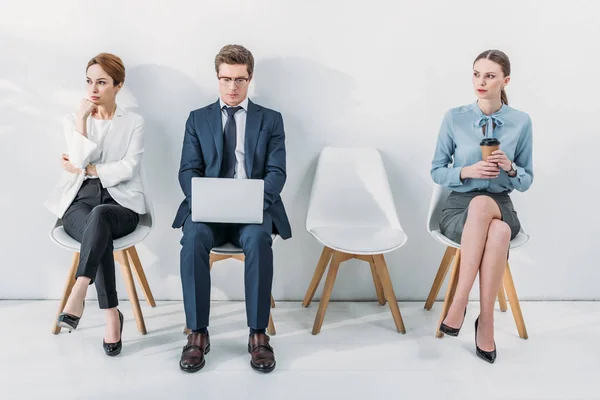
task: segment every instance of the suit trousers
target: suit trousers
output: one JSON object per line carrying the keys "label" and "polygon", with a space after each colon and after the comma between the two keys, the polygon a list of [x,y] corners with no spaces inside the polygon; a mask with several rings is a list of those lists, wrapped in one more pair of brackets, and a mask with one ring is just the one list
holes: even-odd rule
{"label": "suit trousers", "polygon": [[80,259],[76,275],[77,278],[81,276],[91,279],[91,283],[95,283],[100,309],[106,309],[116,307],[118,303],[116,288],[115,269],[113,250],[113,240],[131,233],[135,230],[139,221],[139,214],[118,204],[101,184],[100,179],[86,179],[62,219],[65,232],[81,243],[80,254]]}
{"label": "suit trousers", "polygon": [[267,328],[270,312],[270,304],[273,274],[273,264],[272,241],[273,223],[272,218],[264,212],[263,224],[229,224],[193,222],[188,214],[183,227],[183,236],[181,240],[180,268],[187,327],[192,330],[208,327],[209,323],[211,282],[209,263],[211,249],[229,242],[241,248],[245,255],[245,272],[244,277],[247,326],[254,329],[263,329]]}

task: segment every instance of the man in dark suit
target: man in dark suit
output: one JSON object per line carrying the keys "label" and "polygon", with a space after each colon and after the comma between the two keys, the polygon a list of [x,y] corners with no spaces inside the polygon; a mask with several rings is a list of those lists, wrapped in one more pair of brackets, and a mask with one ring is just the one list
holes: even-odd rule
{"label": "man in dark suit", "polygon": [[[245,294],[247,321],[250,331],[248,350],[251,354],[251,367],[262,372],[271,372],[275,367],[275,356],[266,333],[270,312],[270,302],[273,272],[272,233],[277,233],[284,239],[291,238],[291,229],[280,195],[286,179],[286,156],[284,126],[281,114],[253,103],[247,97],[248,86],[253,76],[254,60],[251,52],[239,45],[227,45],[221,49],[214,62],[219,84],[220,98],[217,102],[191,112],[186,124],[179,175],[179,182],[185,196],[173,223],[174,228],[184,228],[181,242],[180,267],[187,327],[191,330],[181,356],[180,367],[185,372],[196,372],[205,365],[205,356],[211,348],[208,333],[211,285],[209,263],[211,248],[230,242],[242,248],[245,255]],[[238,179],[264,179],[263,224],[225,224],[192,222],[191,217],[191,182],[193,177],[214,177]]]}

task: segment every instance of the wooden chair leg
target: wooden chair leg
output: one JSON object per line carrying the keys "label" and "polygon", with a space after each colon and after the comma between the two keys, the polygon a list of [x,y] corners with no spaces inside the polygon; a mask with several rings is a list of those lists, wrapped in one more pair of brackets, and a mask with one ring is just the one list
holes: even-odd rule
{"label": "wooden chair leg", "polygon": [[452,259],[455,255],[457,249],[452,247],[448,246],[443,257],[429,294],[424,307],[427,310],[431,310],[432,307],[438,295],[448,271],[451,264]]}
{"label": "wooden chair leg", "polygon": [[53,324],[52,333],[56,335],[61,332],[61,327],[57,326],[56,324],[58,317],[63,310],[69,297],[73,287],[75,283],[75,278],[78,265],[79,264],[80,254],[79,252],[75,252],[73,256],[71,268],[70,268],[65,286],[63,291],[63,295],[60,302],[58,311],[54,320],[53,319]]}
{"label": "wooden chair leg", "polygon": [[384,292],[381,281],[378,275],[377,275],[375,263],[374,259],[371,255],[369,262],[372,276],[375,288],[378,301],[380,305],[385,305],[386,303]]}
{"label": "wooden chair leg", "polygon": [[381,254],[373,256],[375,264],[377,275],[380,278],[384,293],[387,300],[398,332],[405,334],[406,332],[405,328],[395,294],[387,266],[383,255]]}
{"label": "wooden chair leg", "polygon": [[[267,331],[270,335],[274,335],[277,333],[276,332],[272,316],[272,311],[269,316],[269,321]],[[271,293],[271,308],[275,308],[275,302],[273,297]]]}
{"label": "wooden chair leg", "polygon": [[443,337],[444,334],[439,330],[439,327],[445,318],[447,314],[454,297],[458,280],[461,254],[459,249],[457,249],[450,277],[448,284],[447,291],[443,307],[438,324],[436,332],[436,337],[439,338]]}
{"label": "wooden chair leg", "polygon": [[507,303],[505,291],[503,283],[501,281],[498,294],[498,299],[500,307],[501,312],[506,312],[507,310]]}
{"label": "wooden chair leg", "polygon": [[[312,332],[313,335],[317,335],[320,331],[323,323],[326,311],[337,274],[343,255],[339,251],[334,251],[325,284],[323,290],[314,324]],[[313,298],[312,296],[307,299]],[[315,271],[316,276],[317,271]],[[318,280],[316,285],[318,285]]]}
{"label": "wooden chair leg", "polygon": [[133,270],[140,284],[143,293],[146,300],[151,307],[155,307],[156,305],[144,271],[140,260],[137,252],[135,246],[132,246],[124,251],[128,254],[133,265]]}
{"label": "wooden chair leg", "polygon": [[236,255],[228,256],[242,262],[245,262],[245,254],[234,254]]}
{"label": "wooden chair leg", "polygon": [[272,316],[272,312],[271,314],[270,312],[269,319],[267,330],[268,334],[272,336],[277,334],[276,333],[276,332]]}
{"label": "wooden chair leg", "polygon": [[308,288],[302,304],[305,308],[309,306],[313,298],[329,262],[332,257],[333,250],[325,246],[323,250],[314,273],[310,284]]}
{"label": "wooden chair leg", "polygon": [[209,260],[209,269],[212,270],[213,264],[216,262],[228,259],[232,257],[231,255],[226,255],[220,254],[210,253]]}
{"label": "wooden chair leg", "polygon": [[141,309],[130,266],[129,261],[127,255],[124,251],[119,251],[117,257],[118,261],[121,266],[122,273],[124,277],[126,284],[130,302],[132,306],[133,311],[136,321],[138,330],[142,335],[147,333],[144,320]]}
{"label": "wooden chair leg", "polygon": [[520,337],[524,339],[528,338],[527,332],[522,313],[518,299],[512,276],[508,262],[507,262],[505,271],[503,279],[506,292],[510,305],[511,309],[517,328]]}

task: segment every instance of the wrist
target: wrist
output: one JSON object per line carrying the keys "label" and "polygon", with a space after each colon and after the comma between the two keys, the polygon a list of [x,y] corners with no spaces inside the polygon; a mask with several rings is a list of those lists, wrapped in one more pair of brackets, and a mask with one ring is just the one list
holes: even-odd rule
{"label": "wrist", "polygon": [[91,164],[88,164],[85,169],[85,171],[86,175],[91,176],[97,176],[97,172],[95,166]]}
{"label": "wrist", "polygon": [[469,167],[463,167],[460,172],[460,179],[463,180],[468,178],[470,172]]}
{"label": "wrist", "polygon": [[511,177],[515,177],[517,174],[517,167],[515,163],[513,162],[511,162],[511,167],[507,172],[510,178]]}

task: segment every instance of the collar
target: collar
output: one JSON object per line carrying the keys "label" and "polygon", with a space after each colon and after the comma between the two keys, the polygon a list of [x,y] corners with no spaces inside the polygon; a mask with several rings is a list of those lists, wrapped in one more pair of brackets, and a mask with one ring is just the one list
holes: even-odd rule
{"label": "collar", "polygon": [[[248,108],[249,98],[247,97],[237,106],[241,107],[246,113],[248,110]],[[222,111],[223,107],[231,107],[226,104],[225,104],[221,98],[219,98],[220,111],[221,109]]]}
{"label": "collar", "polygon": [[483,113],[476,101],[472,106],[476,119],[473,126],[480,128],[487,125],[486,132],[486,137],[493,137],[494,126],[499,127],[503,126],[504,122],[503,115],[507,109],[507,107],[504,103],[499,110],[489,116]]}

